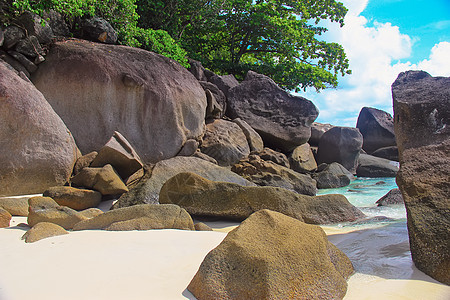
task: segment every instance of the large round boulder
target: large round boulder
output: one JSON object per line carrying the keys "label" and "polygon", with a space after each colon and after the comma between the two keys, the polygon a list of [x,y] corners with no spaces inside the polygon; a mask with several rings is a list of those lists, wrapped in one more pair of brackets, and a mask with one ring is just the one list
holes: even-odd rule
{"label": "large round boulder", "polygon": [[317,164],[338,162],[349,171],[353,173],[356,172],[356,169],[360,152],[363,144],[363,137],[357,128],[345,127],[334,127],[324,133],[320,139],[317,157]]}
{"label": "large round boulder", "polygon": [[359,129],[364,139],[362,148],[368,153],[370,154],[376,150],[384,147],[395,146],[396,144],[394,129],[394,121],[391,115],[384,111],[375,108],[363,107],[360,112],[358,118],[356,127]]}
{"label": "large round boulder", "polygon": [[134,148],[144,162],[153,163],[176,155],[188,139],[197,138],[203,134],[206,108],[206,95],[199,83],[192,74],[176,62],[157,54],[137,48],[102,44],[78,40],[68,40],[63,42],[57,42],[51,49],[45,61],[33,75],[33,81],[38,89],[43,93],[54,109],[61,117],[73,134],[80,149],[84,154],[99,149],[106,144],[115,131],[120,132]]}
{"label": "large round boulder", "polygon": [[435,279],[448,285],[450,281],[450,187],[449,181],[450,173],[450,78],[438,77],[431,77],[428,73],[421,71],[408,71],[400,74],[392,86],[392,90],[394,105],[394,125],[399,151],[400,169],[397,175],[397,183],[402,193],[407,212],[407,221],[412,258],[416,266],[422,271]]}
{"label": "large round boulder", "polygon": [[70,132],[62,120],[55,112],[43,96],[30,82],[23,79],[4,64],[0,62],[0,166],[0,176],[1,180],[0,189],[0,196],[41,193],[49,187],[64,184],[68,181],[78,154],[78,149]]}
{"label": "large round boulder", "polygon": [[266,76],[249,71],[245,80],[239,85],[230,89],[228,93],[228,103],[227,114],[232,118],[241,118],[259,133],[267,146],[287,152],[291,151],[296,147],[307,142],[311,134],[311,125],[318,115],[318,109],[312,102],[304,98],[292,95],[278,87],[274,81]]}
{"label": "large round boulder", "polygon": [[309,225],[279,213],[268,210],[262,210],[253,214],[238,227],[228,234],[224,240],[206,256],[199,269],[188,286],[188,290],[199,300],[210,299],[342,299],[346,293],[347,287],[347,280],[353,273],[353,267],[348,257],[327,240],[325,233],[319,226]]}

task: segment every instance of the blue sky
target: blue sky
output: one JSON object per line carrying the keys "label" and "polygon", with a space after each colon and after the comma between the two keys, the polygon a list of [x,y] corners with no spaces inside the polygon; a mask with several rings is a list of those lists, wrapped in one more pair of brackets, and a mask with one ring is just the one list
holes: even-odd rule
{"label": "blue sky", "polygon": [[340,83],[337,89],[328,89],[317,93],[312,89],[299,94],[313,101],[320,111],[318,122],[344,126],[356,126],[356,122],[360,109],[365,106],[374,107],[392,113],[392,102],[390,86],[401,71],[422,69],[434,76],[450,76],[450,0],[341,0],[349,10],[345,20],[345,26],[341,28],[334,24],[324,24],[329,30],[324,36],[325,40],[340,43],[344,48],[350,61],[350,68],[354,74],[340,79]]}

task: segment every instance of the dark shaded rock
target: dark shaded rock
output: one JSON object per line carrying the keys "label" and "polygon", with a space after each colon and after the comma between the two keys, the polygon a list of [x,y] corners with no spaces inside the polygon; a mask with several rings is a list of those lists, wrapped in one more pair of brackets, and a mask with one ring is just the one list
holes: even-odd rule
{"label": "dark shaded rock", "polygon": [[52,198],[55,202],[62,206],[66,206],[73,209],[78,210],[82,210],[90,208],[97,207],[100,203],[102,199],[102,195],[96,191],[83,189],[79,189],[67,186],[55,186],[57,187],[52,187],[43,192],[43,196]]}
{"label": "dark shaded rock", "polygon": [[16,51],[21,53],[29,57],[34,58],[35,58],[41,55],[45,55],[45,54],[36,36],[31,35],[26,37],[22,39],[16,44],[15,49]]}
{"label": "dark shaded rock", "polygon": [[18,52],[14,51],[10,50],[12,51],[8,51],[9,56],[10,55],[19,62],[26,68],[29,73],[33,73],[34,72],[37,70],[37,66],[32,62],[25,56],[22,54]]}
{"label": "dark shaded rock", "polygon": [[143,164],[139,156],[124,136],[119,133],[120,132],[115,131],[113,135],[107,143],[99,150],[98,154],[91,163],[91,167],[102,167],[108,164],[112,165],[121,177],[123,179],[125,179],[143,167]]}
{"label": "dark shaded rock", "polygon": [[270,186],[279,187],[294,191],[301,194],[314,196],[316,193],[316,182],[308,175],[298,173],[290,169],[272,162],[262,160],[258,155],[250,155],[248,159],[241,160],[238,164],[233,165],[231,170],[248,180],[260,186]]}
{"label": "dark shaded rock", "polygon": [[79,30],[77,34],[80,38],[96,42],[111,44],[116,44],[118,36],[116,32],[109,22],[104,19],[97,17],[92,17],[90,18],[82,19],[79,25],[80,26]]}
{"label": "dark shaded rock", "polygon": [[308,142],[310,145],[314,146],[318,146],[319,144],[320,139],[325,132],[334,127],[336,127],[330,124],[324,124],[316,122],[313,122],[311,126],[311,136]]}
{"label": "dark shaded rock", "polygon": [[16,45],[19,41],[25,37],[25,32],[20,28],[16,26],[12,25],[7,27],[4,33],[4,45],[3,45],[6,49],[10,49]]}
{"label": "dark shaded rock", "polygon": [[[73,39],[63,42],[55,42],[45,60],[33,75],[33,82],[44,95],[72,132],[82,153],[97,151],[109,140],[115,131],[120,132],[134,148],[144,163],[153,163],[176,155],[188,139],[196,139],[203,135],[206,106],[206,96],[198,82],[188,70],[172,60],[148,51],[130,47],[102,44]],[[123,82],[124,74],[142,81],[142,85],[133,87],[126,86]],[[84,122],[79,122],[82,115]]]}
{"label": "dark shaded rock", "polygon": [[400,205],[404,205],[403,197],[402,196],[401,191],[397,188],[390,190],[388,193],[378,200],[376,202],[378,206]]}
{"label": "dark shaded rock", "polygon": [[68,234],[70,234],[64,228],[56,224],[47,222],[40,222],[35,225],[22,236],[22,239],[27,243],[32,243],[46,238]]}
{"label": "dark shaded rock", "polygon": [[27,69],[18,61],[8,54],[2,50],[0,48],[0,63],[2,63],[5,67],[9,69],[15,73],[24,80],[29,82],[29,77],[31,76]]}
{"label": "dark shaded rock", "polygon": [[319,172],[314,174],[313,177],[317,182],[317,186],[319,189],[336,188],[343,187],[349,185],[351,181],[355,178],[351,173],[340,164],[338,163],[332,163],[328,165],[323,165],[319,168]]}
{"label": "dark shaded rock", "polygon": [[394,121],[391,115],[384,111],[375,108],[363,107],[360,112],[358,118],[356,127],[358,128],[363,136],[363,144],[362,148],[369,154],[380,148],[392,146],[396,146],[394,127]]}
{"label": "dark shaded rock", "polygon": [[28,214],[28,202],[29,196],[25,196],[21,197],[0,197],[0,208],[2,208],[6,210],[13,216],[27,216]]}
{"label": "dark shaded rock", "polygon": [[207,104],[206,113],[205,119],[219,119],[223,116],[224,112],[216,100],[215,97],[210,90],[206,89],[205,92],[207,100]]}
{"label": "dark shaded rock", "polygon": [[373,156],[366,154],[360,154],[358,161],[358,166],[355,174],[359,177],[374,177],[372,178],[381,177],[395,177],[398,171],[398,163],[385,159]]}
{"label": "dark shaded rock", "polygon": [[0,47],[2,47],[4,42],[4,32],[2,28],[0,28]]}
{"label": "dark shaded rock", "polygon": [[10,222],[12,218],[12,215],[6,210],[0,207],[0,228],[6,228],[10,226]]}
{"label": "dark shaded rock", "polygon": [[313,171],[317,169],[317,164],[316,162],[310,146],[308,143],[303,144],[303,145],[296,147],[292,153],[289,156],[290,167],[295,171],[301,173],[308,173]]}
{"label": "dark shaded rock", "polygon": [[229,121],[219,119],[207,124],[206,129],[201,148],[202,152],[212,157],[222,166],[228,166],[236,163],[243,158],[248,156],[250,153],[250,149],[245,135],[240,127],[236,124]]}
{"label": "dark shaded rock", "polygon": [[187,140],[180,151],[177,155],[178,156],[192,156],[197,150],[199,146],[199,144],[196,140],[192,139],[188,140]]}
{"label": "dark shaded rock", "polygon": [[213,158],[209,156],[208,155],[201,152],[200,149],[196,149],[198,150],[191,156],[199,158],[211,163],[218,165],[218,162]]}
{"label": "dark shaded rock", "polygon": [[395,133],[399,150],[400,170],[397,175],[397,184],[402,193],[407,212],[407,221],[412,258],[417,268],[437,280],[448,285],[450,284],[450,219],[450,187],[449,183],[450,171],[450,78],[438,77],[431,77],[428,73],[421,71],[408,71],[400,74],[392,86],[394,106]]}
{"label": "dark shaded rock", "polygon": [[314,196],[302,195],[285,189],[274,187],[247,187],[232,183],[211,181],[193,173],[181,173],[167,180],[161,190],[159,199],[161,204],[176,204],[186,209],[191,215],[201,217],[218,217],[242,221],[256,211],[263,209],[270,209],[287,215],[310,224],[325,224],[349,221],[353,221],[364,216],[358,209],[349,203],[345,196],[336,194],[332,195]]}
{"label": "dark shaded rock", "polygon": [[48,103],[41,93],[30,83],[21,78],[4,64],[0,62],[0,118],[1,122],[0,131],[0,176],[1,180],[0,189],[0,195],[6,196],[39,193],[52,186],[63,185],[68,181],[77,157],[78,150],[71,134],[63,122]]}
{"label": "dark shaded rock", "polygon": [[271,149],[266,147],[260,152],[255,153],[264,160],[269,161],[271,161],[277,164],[285,167],[290,168],[290,164],[288,159],[285,154],[282,153]]}
{"label": "dark shaded rock", "polygon": [[329,242],[324,232],[320,227],[306,224],[282,214],[268,210],[262,210],[253,214],[237,228],[230,232],[222,242],[205,257],[198,271],[188,286],[188,290],[199,300],[210,299],[342,299],[346,293],[347,287],[347,280],[354,272],[352,264],[346,255]]}
{"label": "dark shaded rock", "polygon": [[390,147],[386,147],[380,148],[373,152],[372,155],[378,157],[386,159],[393,161],[399,161],[398,148],[397,146],[392,146]]}
{"label": "dark shaded rock", "polygon": [[[199,81],[200,84],[205,91],[206,92],[209,90],[211,94],[214,99],[217,106],[214,110],[214,106],[211,99],[211,103],[212,104],[208,103],[209,109],[207,107],[207,112],[211,110],[210,114],[214,115],[219,118],[223,117],[225,113],[227,105],[226,101],[226,97],[224,93],[214,84],[209,82],[203,81]],[[211,114],[215,111],[217,111],[217,113],[215,114]],[[208,119],[208,112],[206,116]]]}
{"label": "dark shaded rock", "polygon": [[192,172],[211,180],[237,183],[243,185],[254,185],[254,184],[246,180],[232,171],[202,159],[195,157],[186,157],[178,156],[170,159],[158,162],[153,168],[151,173],[147,173],[141,181],[131,190],[127,193],[122,195],[113,207],[114,209],[139,204],[153,204],[158,203],[159,195],[162,186],[168,179],[179,173],[186,172]]}
{"label": "dark shaded rock", "polygon": [[353,173],[355,172],[358,163],[358,159],[363,142],[363,137],[358,129],[349,127],[334,127],[324,133],[320,139],[317,157],[317,164],[326,163],[338,162],[348,170]]}
{"label": "dark shaded rock", "polygon": [[264,142],[264,144],[272,148],[278,148],[285,152],[291,151],[296,147],[307,142],[310,137],[311,132],[310,127],[312,123],[318,116],[318,110],[312,102],[304,98],[291,95],[286,92],[277,86],[274,81],[265,76],[249,71],[246,80],[239,85],[229,90],[227,115],[232,118],[241,118],[260,134]]}
{"label": "dark shaded rock", "polygon": [[28,35],[32,35],[37,37],[39,43],[48,44],[52,42],[52,38],[54,37],[53,30],[45,19],[43,19],[38,15],[27,11],[22,14],[16,21],[16,22],[24,27]]}
{"label": "dark shaded rock", "polygon": [[53,10],[48,10],[43,13],[43,16],[46,21],[47,20],[52,30],[54,35],[59,36],[69,36],[70,32],[69,27],[61,14]]}
{"label": "dark shaded rock", "polygon": [[213,75],[207,80],[210,82],[214,84],[223,92],[226,97],[228,97],[229,91],[230,89],[239,85],[239,83],[236,78],[232,75],[225,75],[221,76],[217,75]]}
{"label": "dark shaded rock", "polygon": [[197,80],[202,81],[207,81],[207,78],[205,74],[205,69],[202,65],[201,62],[188,58],[188,62],[190,65],[189,69],[188,70],[194,75]]}
{"label": "dark shaded rock", "polygon": [[194,230],[194,225],[191,217],[184,209],[176,205],[161,205],[144,204],[112,210],[88,220],[83,221],[75,225],[73,229],[76,230],[103,229],[117,231],[142,230],[159,229],[171,229]]}
{"label": "dark shaded rock", "polygon": [[264,146],[263,141],[259,134],[249,125],[244,121],[238,118],[233,120],[234,124],[235,123],[241,128],[247,139],[248,144],[251,152],[255,151],[256,152],[260,152],[264,150]]}
{"label": "dark shaded rock", "polygon": [[77,174],[83,169],[90,166],[92,162],[98,154],[96,151],[92,151],[94,152],[91,152],[78,158],[74,166],[73,175],[75,175]]}

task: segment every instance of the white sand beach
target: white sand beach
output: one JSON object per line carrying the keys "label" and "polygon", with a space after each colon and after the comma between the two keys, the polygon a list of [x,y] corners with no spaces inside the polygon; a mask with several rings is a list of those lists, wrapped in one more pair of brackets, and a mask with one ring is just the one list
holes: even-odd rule
{"label": "white sand beach", "polygon": [[[210,232],[196,232],[176,230],[158,230],[123,232],[87,231],[71,232],[67,235],[49,238],[28,245],[21,238],[26,229],[16,225],[27,222],[25,217],[14,217],[10,228],[0,229],[0,300],[16,300],[31,299],[38,300],[121,299],[195,299],[186,289],[206,254],[221,242],[227,233],[218,231]],[[325,228],[331,241],[350,256],[358,272],[350,278],[346,299],[450,299],[450,287],[439,283],[419,271],[413,266],[403,234],[406,229],[400,226],[387,236],[380,228],[350,232],[336,228]],[[227,231],[237,224],[222,222],[211,222],[207,224],[218,230]]]}

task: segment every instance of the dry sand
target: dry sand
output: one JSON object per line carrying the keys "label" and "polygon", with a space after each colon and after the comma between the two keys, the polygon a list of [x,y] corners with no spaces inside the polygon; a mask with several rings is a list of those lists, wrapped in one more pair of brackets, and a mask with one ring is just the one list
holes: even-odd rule
{"label": "dry sand", "polygon": [[[77,299],[95,300],[183,299],[194,299],[186,288],[206,254],[221,242],[226,232],[195,232],[176,230],[159,230],[123,232],[89,231],[72,232],[68,235],[50,238],[29,244],[20,239],[26,229],[15,226],[21,222],[26,222],[26,218],[14,217],[12,227],[0,230],[0,300],[66,300]],[[383,240],[387,235],[378,229],[371,229],[352,232],[335,228],[328,228],[329,238],[340,248],[349,255],[358,271],[349,281],[349,287],[346,299],[450,299],[450,287],[438,283],[414,268],[404,242],[405,238],[395,238],[396,229],[401,236],[405,229],[395,228],[389,240]],[[224,222],[210,222],[207,224],[221,231],[231,230],[236,225]],[[366,251],[365,246],[373,247]]]}

